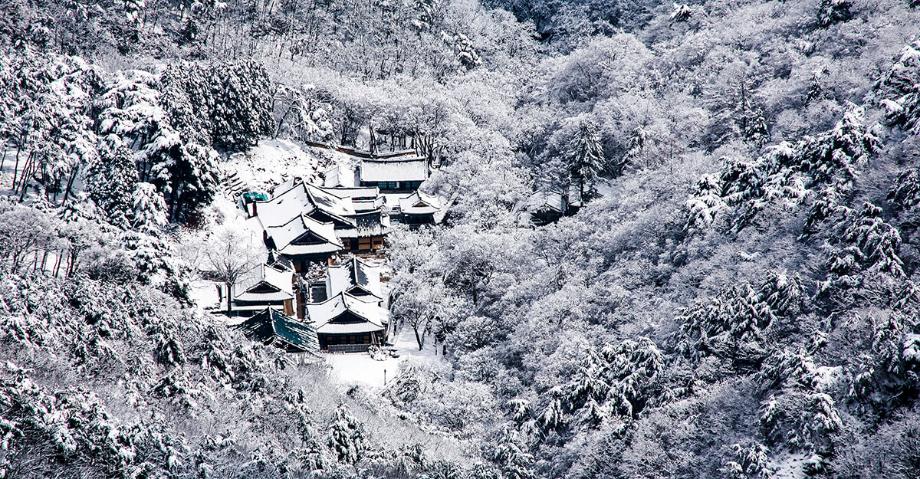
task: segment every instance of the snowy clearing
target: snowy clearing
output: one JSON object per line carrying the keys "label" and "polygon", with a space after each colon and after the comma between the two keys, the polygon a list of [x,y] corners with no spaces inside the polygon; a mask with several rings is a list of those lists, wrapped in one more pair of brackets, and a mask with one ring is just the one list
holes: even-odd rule
{"label": "snowy clearing", "polygon": [[340,353],[336,354],[322,353],[327,363],[332,368],[331,376],[339,385],[350,386],[358,385],[368,387],[372,389],[382,389],[384,385],[384,377],[388,383],[398,374],[402,364],[408,362],[420,362],[441,361],[441,356],[437,355],[430,337],[423,350],[419,351],[411,328],[403,327],[396,335],[394,345],[399,354],[399,358],[391,358],[381,361],[375,360],[366,353]]}
{"label": "snowy clearing", "polygon": [[[232,155],[222,166],[225,173],[235,185],[235,189],[262,191],[267,191],[293,177],[309,178],[314,175],[320,163],[319,157],[315,154],[304,151],[299,144],[289,140],[273,139],[269,140],[260,140],[256,146],[241,154]],[[237,193],[242,191],[233,191]]]}

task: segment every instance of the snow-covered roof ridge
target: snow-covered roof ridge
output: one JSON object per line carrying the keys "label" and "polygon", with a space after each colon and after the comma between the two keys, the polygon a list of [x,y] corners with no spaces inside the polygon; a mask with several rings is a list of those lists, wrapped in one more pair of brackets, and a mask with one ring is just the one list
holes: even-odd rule
{"label": "snow-covered roof ridge", "polygon": [[256,215],[264,229],[280,226],[289,222],[297,216],[313,208],[312,200],[309,195],[304,183],[301,181],[289,189],[275,195],[268,201],[257,201],[255,204]]}
{"label": "snow-covered roof ridge", "polygon": [[417,157],[405,158],[400,157],[389,159],[363,159],[359,168],[359,174],[361,181],[370,182],[397,181],[423,181],[427,179],[429,174],[427,158],[415,156]]}
{"label": "snow-covered roof ridge", "polygon": [[382,287],[380,280],[380,269],[363,261],[357,257],[353,257],[348,261],[337,265],[329,266],[327,270],[327,289],[330,296],[339,294],[343,292],[351,293],[354,288],[359,288],[368,294],[374,297],[377,302],[383,299]]}
{"label": "snow-covered roof ridge", "polygon": [[[265,300],[280,300],[291,299],[294,297],[293,286],[293,273],[289,271],[282,271],[265,264],[261,264],[246,272],[243,276],[234,286],[235,294],[234,299],[242,301]],[[262,284],[265,284],[276,289],[278,291],[268,292],[251,292],[252,289]]]}
{"label": "snow-covered roof ridge", "polygon": [[349,222],[348,217],[352,216],[356,213],[350,197],[340,195],[328,189],[320,187],[314,185],[304,184],[312,204],[312,206],[331,216],[341,219],[342,221]]}
{"label": "snow-covered roof ridge", "polygon": [[270,306],[235,327],[241,330],[247,338],[267,344],[279,346],[290,351],[307,352],[315,352],[319,350],[319,343],[313,325],[296,320],[283,314]]}
{"label": "snow-covered roof ridge", "polygon": [[[339,251],[343,246],[334,231],[334,222],[321,222],[304,214],[300,214],[287,223],[277,227],[270,227],[265,230],[274,243],[276,250],[283,254],[295,255],[323,253]],[[317,239],[322,241],[305,244],[295,244],[296,240],[302,237],[310,232]]]}
{"label": "snow-covered roof ridge", "polygon": [[427,194],[420,191],[417,191],[412,194],[399,200],[399,208],[401,213],[408,214],[416,214],[421,215],[430,214],[434,214],[442,209],[443,202],[439,197]]}
{"label": "snow-covered roof ridge", "polygon": [[330,216],[347,223],[354,223],[349,218],[357,213],[350,197],[332,190],[307,183],[299,180],[294,186],[277,194],[271,199],[267,201],[257,201],[255,205],[256,215],[264,229],[275,227],[285,224],[297,216],[305,213],[309,214],[317,209]]}
{"label": "snow-covered roof ridge", "polygon": [[311,303],[306,305],[307,316],[319,333],[328,333],[333,332],[327,327],[331,324],[339,325],[348,323],[334,323],[335,319],[347,311],[374,326],[368,331],[378,331],[383,330],[389,321],[387,311],[379,305],[376,301],[372,302],[364,301],[346,292],[341,292],[320,303]]}

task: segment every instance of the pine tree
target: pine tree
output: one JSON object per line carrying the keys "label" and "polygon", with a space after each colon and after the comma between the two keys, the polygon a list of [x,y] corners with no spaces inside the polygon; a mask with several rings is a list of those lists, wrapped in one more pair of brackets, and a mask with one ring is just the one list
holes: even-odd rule
{"label": "pine tree", "polygon": [[271,135],[274,125],[272,114],[272,85],[264,68],[260,64],[252,62],[221,62],[206,66],[187,64],[172,66],[166,69],[161,77],[163,96],[162,104],[166,105],[170,122],[188,142],[234,151],[242,150],[255,144],[261,136]]}
{"label": "pine tree", "polygon": [[739,88],[738,97],[733,114],[735,123],[738,133],[742,140],[754,146],[759,149],[766,143],[769,138],[769,133],[765,118],[762,109],[756,106],[754,97],[746,79],[742,78]]}
{"label": "pine tree", "polygon": [[902,128],[908,131],[916,132],[920,121],[920,78],[920,40],[906,47],[902,50],[899,58],[883,76],[875,87],[881,98],[881,103],[886,109],[888,123]]}
{"label": "pine tree", "polygon": [[768,465],[768,448],[760,443],[755,442],[746,447],[739,444],[732,445],[733,459],[727,462],[723,470],[727,475],[728,479],[768,479],[771,475],[771,471]]}
{"label": "pine tree", "polygon": [[569,167],[571,176],[579,186],[580,197],[582,202],[589,198],[585,195],[593,196],[594,192],[593,188],[604,167],[604,156],[599,133],[596,125],[592,121],[581,121],[575,137],[569,143]]}
{"label": "pine tree", "polygon": [[704,175],[698,182],[694,192],[687,201],[687,221],[685,227],[688,232],[706,231],[715,223],[720,214],[729,210],[728,206],[722,196],[722,184],[719,178],[714,175]]}
{"label": "pine tree", "polygon": [[535,475],[532,469],[534,458],[527,450],[516,431],[511,428],[506,428],[503,433],[495,449],[494,456],[494,460],[498,465],[502,473],[503,479],[533,479]]}
{"label": "pine tree", "polygon": [[538,418],[538,422],[541,428],[545,431],[551,431],[561,429],[564,425],[564,413],[563,394],[560,388],[553,388],[550,392],[550,397],[545,408]]}
{"label": "pine tree", "polygon": [[915,168],[911,168],[902,172],[898,177],[888,195],[888,199],[899,211],[908,211],[912,209],[920,203],[920,169]]}
{"label": "pine tree", "polygon": [[818,24],[822,27],[828,27],[835,23],[848,21],[852,17],[850,0],[821,0],[818,9]]}
{"label": "pine tree", "polygon": [[822,72],[818,71],[814,71],[812,75],[805,97],[804,102],[807,105],[813,101],[820,98],[823,94],[823,88],[820,82],[820,76]]}
{"label": "pine tree", "polygon": [[847,190],[858,176],[858,169],[866,164],[877,149],[878,139],[874,131],[865,127],[865,114],[863,108],[851,108],[831,131],[819,136],[806,138],[799,147],[801,154],[801,170],[811,175],[811,184],[816,185],[833,184]]}
{"label": "pine tree", "polygon": [[[713,355],[737,361],[744,362],[762,353],[764,337],[761,332],[772,323],[780,312],[773,309],[762,293],[757,291],[749,284],[742,284],[728,288],[710,300],[702,301],[681,310],[678,320],[682,325],[677,337],[679,350],[694,359],[707,355]],[[783,300],[778,297],[773,297],[777,304],[782,304]],[[770,287],[763,287],[762,292],[770,292]]]}
{"label": "pine tree", "polygon": [[192,143],[177,142],[157,155],[151,170],[151,182],[162,192],[168,206],[170,221],[187,222],[196,220],[200,210],[211,203],[218,189],[217,154],[212,148]]}
{"label": "pine tree", "polygon": [[166,205],[161,194],[157,191],[155,186],[149,183],[140,182],[136,184],[135,188],[132,195],[132,209],[130,217],[130,222],[132,227],[137,230],[146,233],[154,233],[158,231],[167,223],[166,210]]}
{"label": "pine tree", "polygon": [[346,406],[343,404],[336,410],[328,442],[329,446],[334,452],[339,462],[346,464],[353,465],[359,462],[362,458],[368,446],[365,439],[364,428],[349,412]]}
{"label": "pine tree", "polygon": [[657,383],[658,375],[664,368],[664,356],[654,342],[644,336],[633,340],[627,339],[615,345],[609,345],[603,349],[602,354],[607,363],[603,376],[610,389],[606,396],[611,410],[623,418],[632,419],[638,416],[648,403],[657,401],[655,395],[661,391]]}
{"label": "pine tree", "polygon": [[132,153],[117,137],[111,136],[103,141],[100,150],[100,155],[97,161],[91,164],[87,172],[86,189],[90,197],[107,216],[110,223],[123,227],[128,225],[133,209],[132,196],[138,183],[137,176],[137,169],[133,159]]}

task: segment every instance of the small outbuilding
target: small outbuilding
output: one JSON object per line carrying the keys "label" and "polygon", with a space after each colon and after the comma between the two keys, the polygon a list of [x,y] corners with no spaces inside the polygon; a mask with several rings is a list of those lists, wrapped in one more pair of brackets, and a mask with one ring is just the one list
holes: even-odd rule
{"label": "small outbuilding", "polygon": [[417,191],[406,197],[399,199],[398,205],[399,213],[399,218],[402,223],[409,225],[434,224],[441,222],[444,217],[444,208],[443,203],[439,197],[426,194],[420,191]]}

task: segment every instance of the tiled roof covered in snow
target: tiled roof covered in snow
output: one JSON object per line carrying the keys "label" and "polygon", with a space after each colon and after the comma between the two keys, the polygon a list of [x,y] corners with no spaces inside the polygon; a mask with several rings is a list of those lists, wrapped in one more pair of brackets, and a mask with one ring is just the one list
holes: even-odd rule
{"label": "tiled roof covered in snow", "polygon": [[399,207],[401,214],[420,215],[434,214],[441,210],[442,206],[442,201],[438,198],[418,191],[399,200]]}
{"label": "tiled roof covered in snow", "polygon": [[303,213],[309,213],[316,209],[333,216],[345,218],[356,213],[348,197],[338,195],[326,189],[300,182],[291,188],[276,195],[271,200],[264,202],[257,202],[256,207],[257,216],[264,229],[287,223],[293,218]]}
{"label": "tiled roof covered in snow", "polygon": [[336,235],[334,228],[334,224],[330,222],[326,223],[321,222],[302,214],[281,226],[266,228],[267,233],[274,243],[275,249],[282,254],[290,256],[304,255],[335,252],[344,247]]}
{"label": "tiled roof covered in snow", "polygon": [[[306,309],[308,318],[316,329],[317,333],[332,334],[339,334],[345,332],[362,332],[383,331],[389,321],[388,312],[378,304],[376,298],[372,297],[367,301],[343,292],[320,303],[307,304]],[[335,321],[346,313],[347,313],[363,321]]]}
{"label": "tiled roof covered in snow", "polygon": [[[241,279],[234,285],[235,301],[280,301],[294,298],[292,282],[293,276],[292,271],[282,271],[270,266],[262,264],[245,273]],[[266,285],[265,291],[252,291],[261,285]]]}
{"label": "tiled roof covered in snow", "polygon": [[406,158],[401,157],[390,159],[366,159],[361,162],[359,173],[360,180],[364,182],[409,181],[425,181],[428,177],[428,160],[422,157]]}
{"label": "tiled roof covered in snow", "polygon": [[369,294],[374,296],[380,300],[383,296],[380,279],[381,273],[379,268],[372,266],[353,256],[351,261],[328,268],[327,281],[327,295],[333,296],[343,292],[347,292],[355,295],[354,289],[359,288]]}

